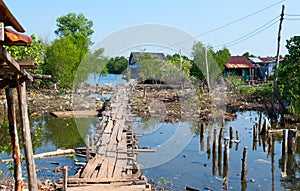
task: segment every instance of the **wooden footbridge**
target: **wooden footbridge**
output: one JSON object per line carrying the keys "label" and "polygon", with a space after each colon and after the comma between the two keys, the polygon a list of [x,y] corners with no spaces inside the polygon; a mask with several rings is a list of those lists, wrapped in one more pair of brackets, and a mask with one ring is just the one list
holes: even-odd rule
{"label": "wooden footbridge", "polygon": [[68,187],[72,187],[67,190],[87,189],[116,190],[151,190],[151,188],[147,181],[146,177],[141,174],[139,166],[136,161],[137,156],[138,144],[134,131],[133,123],[134,119],[130,114],[130,101],[129,97],[131,92],[131,87],[128,83],[124,85],[116,87],[115,92],[111,98],[110,105],[103,113],[101,123],[96,127],[95,134],[92,138],[92,147],[86,150],[86,155],[94,154],[94,158],[87,157],[87,162],[77,175],[70,177],[67,180]]}

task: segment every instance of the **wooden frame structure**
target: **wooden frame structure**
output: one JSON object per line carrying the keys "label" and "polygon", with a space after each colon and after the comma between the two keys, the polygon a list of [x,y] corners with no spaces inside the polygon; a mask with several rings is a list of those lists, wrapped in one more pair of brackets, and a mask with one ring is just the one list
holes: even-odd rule
{"label": "wooden frame structure", "polygon": [[[14,45],[19,46],[29,46],[32,40],[30,37],[20,33],[26,32],[9,10],[3,1],[0,0],[0,66],[0,88],[5,90],[7,102],[9,129],[12,144],[14,168],[15,190],[17,191],[21,191],[23,184],[21,163],[22,159],[20,152],[20,148],[17,129],[16,118],[15,104],[13,92],[13,88],[17,89],[19,112],[22,129],[22,137],[26,162],[29,186],[29,191],[36,191],[38,190],[36,173],[35,168],[30,130],[26,94],[26,81],[33,81],[33,77],[25,71],[25,69],[32,68],[36,68],[38,64],[31,61],[16,61],[6,50],[3,45],[12,46]],[[6,27],[11,26],[15,31]]]}

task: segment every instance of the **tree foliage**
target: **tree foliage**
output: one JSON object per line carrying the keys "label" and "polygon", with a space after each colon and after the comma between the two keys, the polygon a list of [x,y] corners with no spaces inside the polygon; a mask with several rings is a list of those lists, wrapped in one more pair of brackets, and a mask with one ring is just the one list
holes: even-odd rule
{"label": "tree foliage", "polygon": [[123,56],[116,56],[118,57],[110,58],[106,66],[107,68],[109,73],[114,74],[120,74],[125,70],[127,69],[128,65],[128,60]]}
{"label": "tree foliage", "polygon": [[[51,45],[47,47],[45,61],[45,73],[53,75],[53,81],[58,83],[64,88],[69,88],[73,87],[73,82],[77,74],[77,69],[81,62],[88,53],[88,57],[92,57],[88,51],[91,44],[90,36],[95,32],[92,30],[93,22],[86,19],[83,14],[68,13],[67,15],[57,18],[57,30],[55,30],[55,34],[57,34],[59,38],[53,41]],[[91,68],[87,68],[88,71]]]}
{"label": "tree foliage", "polygon": [[62,37],[59,39],[57,39],[52,42],[51,46],[48,47],[46,52],[45,67],[45,72],[52,75],[52,79],[54,82],[58,82],[62,87],[66,88],[70,88],[72,87],[72,83],[75,77],[77,71],[77,67],[78,67],[81,61],[82,55],[82,50],[74,43],[73,38],[74,37]]}
{"label": "tree foliage", "polygon": [[93,23],[92,21],[87,19],[82,13],[77,14],[75,13],[68,13],[67,15],[57,18],[57,25],[58,29],[54,31],[59,37],[72,36],[76,38],[82,35],[88,38],[94,33],[93,29],[92,31]]}
{"label": "tree foliage", "polygon": [[214,57],[221,72],[223,72],[225,68],[225,64],[228,62],[231,55],[229,49],[225,48],[221,49],[223,50],[218,50],[215,54],[214,52]]}
{"label": "tree foliage", "polygon": [[192,49],[192,53],[194,64],[195,64],[194,68],[195,70],[197,66],[205,77],[207,77],[206,70],[206,61],[207,59],[208,70],[210,79],[213,79],[219,76],[221,70],[218,65],[216,59],[215,61],[214,54],[215,54],[211,46],[206,47],[200,42],[195,42],[195,43]]}
{"label": "tree foliage", "polygon": [[[185,74],[188,78],[190,75],[190,70],[192,66],[192,61],[186,56],[182,55],[181,58],[181,60],[182,64],[181,62],[182,72],[183,70]],[[168,61],[178,68],[179,70],[180,68],[180,54],[177,53],[172,55],[167,55]]]}
{"label": "tree foliage", "polygon": [[288,40],[287,39],[287,43],[286,48],[288,49],[288,53],[285,57],[283,63],[280,65],[278,73],[278,85],[279,93],[281,97],[290,101],[291,103],[290,111],[295,114],[299,116],[300,116],[300,36],[295,36]]}
{"label": "tree foliage", "polygon": [[32,34],[31,37],[32,38],[32,42],[31,46],[5,46],[5,47],[7,50],[11,55],[11,56],[17,60],[31,60],[38,63],[40,68],[32,70],[30,72],[41,74],[43,73],[44,56],[45,54],[46,48],[46,44],[39,38],[37,38],[35,34]]}

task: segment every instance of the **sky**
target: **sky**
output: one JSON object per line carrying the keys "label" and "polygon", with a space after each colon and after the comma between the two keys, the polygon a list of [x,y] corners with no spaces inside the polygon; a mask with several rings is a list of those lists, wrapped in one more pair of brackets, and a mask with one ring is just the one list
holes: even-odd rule
{"label": "sky", "polygon": [[[207,46],[211,46],[216,51],[226,46],[230,51],[232,55],[241,55],[246,52],[259,56],[275,56],[277,49],[277,37],[279,25],[279,18],[283,4],[285,7],[285,15],[283,23],[280,54],[284,55],[288,53],[285,47],[286,40],[300,33],[300,0],[253,0],[249,1],[233,0],[191,0],[187,1],[179,0],[109,0],[104,1],[94,0],[85,1],[73,0],[27,0],[23,3],[10,0],[4,0],[9,9],[25,29],[27,35],[35,34],[40,37],[50,42],[58,37],[53,33],[57,28],[56,24],[56,19],[71,12],[79,13],[83,13],[86,18],[93,21],[93,27],[94,33],[91,38],[95,44],[105,42],[103,45],[105,49],[109,49],[110,43],[114,46],[121,46],[112,53],[115,55],[124,53],[127,54],[129,50],[142,50],[164,52],[172,50],[179,53],[179,49],[184,49],[184,42],[189,41],[193,44],[194,41],[199,41]],[[185,51],[188,57],[192,52]],[[147,39],[146,41],[136,39]],[[153,36],[157,37],[154,41]]]}

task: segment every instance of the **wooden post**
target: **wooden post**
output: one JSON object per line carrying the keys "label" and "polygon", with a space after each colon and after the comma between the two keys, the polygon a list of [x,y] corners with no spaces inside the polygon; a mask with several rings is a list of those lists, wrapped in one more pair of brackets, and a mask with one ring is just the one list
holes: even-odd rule
{"label": "wooden post", "polygon": [[265,117],[264,122],[262,128],[260,132],[260,135],[267,135],[269,126],[268,119],[266,118]]}
{"label": "wooden post", "polygon": [[211,144],[210,146],[211,138],[211,131],[208,131],[207,142],[207,155],[208,159],[210,159],[211,151]]}
{"label": "wooden post", "polygon": [[288,129],[283,129],[283,135],[282,150],[282,154],[285,154],[287,151],[288,137]]}
{"label": "wooden post", "polygon": [[63,184],[62,191],[67,191],[67,186],[68,172],[68,167],[66,166],[64,166],[60,169],[62,170],[63,180]]}
{"label": "wooden post", "polygon": [[200,128],[200,150],[203,151],[204,151],[205,148],[204,145],[205,147],[204,142],[204,138],[205,128],[205,124],[203,123],[201,123]]}
{"label": "wooden post", "polygon": [[86,148],[86,162],[88,162],[90,158],[90,144],[89,135],[88,131],[85,138]]}
{"label": "wooden post", "polygon": [[236,141],[236,146],[235,150],[238,151],[239,141],[239,133],[237,129],[236,131],[236,137],[237,143]]}
{"label": "wooden post", "polygon": [[257,125],[256,123],[253,127],[253,145],[252,150],[257,150]]}
{"label": "wooden post", "polygon": [[229,144],[230,138],[228,137],[227,136],[224,140],[224,144],[225,146],[224,151],[223,168],[223,188],[224,190],[228,190],[228,171],[229,155]]}
{"label": "wooden post", "polygon": [[214,137],[213,144],[212,159],[212,174],[215,175],[216,175],[216,163],[217,147],[217,136],[218,138],[217,134],[217,130],[215,127],[214,132]]}
{"label": "wooden post", "polygon": [[231,150],[233,142],[234,138],[233,133],[233,127],[230,127],[230,136],[229,147]]}
{"label": "wooden post", "polygon": [[28,114],[28,110],[26,94],[26,85],[25,81],[20,82],[20,80],[18,76],[17,79],[17,87],[18,95],[19,107],[20,117],[22,128],[22,136],[24,148],[25,157],[26,161],[26,166],[28,177],[28,182],[29,182],[28,186],[30,191],[37,191],[38,189],[36,171],[35,166],[35,162],[33,156],[32,142],[30,130],[30,126]]}
{"label": "wooden post", "polygon": [[233,138],[233,127],[231,125],[230,130],[230,141],[233,140],[234,136]]}
{"label": "wooden post", "polygon": [[248,147],[244,147],[242,162],[242,166],[241,179],[242,182],[246,182],[247,176],[248,175],[247,168],[247,157]]}
{"label": "wooden post", "polygon": [[14,163],[14,171],[15,187],[15,191],[22,191],[22,183],[23,185],[22,176],[22,170],[21,157],[19,143],[17,129],[16,120],[15,107],[14,103],[13,94],[12,88],[6,88],[5,90],[8,108],[8,114],[9,128],[10,138],[11,136],[12,148],[13,154],[12,155]]}
{"label": "wooden post", "polygon": [[257,141],[257,125],[256,123],[253,127],[253,141]]}
{"label": "wooden post", "polygon": [[258,130],[259,134],[260,134],[262,127],[262,119],[263,115],[262,117],[262,112],[259,112],[259,117]]}
{"label": "wooden post", "polygon": [[237,129],[236,132],[236,140],[239,140],[239,133]]}
{"label": "wooden post", "polygon": [[295,129],[289,129],[288,132],[288,154],[294,154],[296,149],[296,140],[297,130]]}
{"label": "wooden post", "polygon": [[223,128],[220,128],[219,138],[218,151],[218,164],[219,176],[222,176],[223,175],[222,168],[222,142],[224,135]]}

